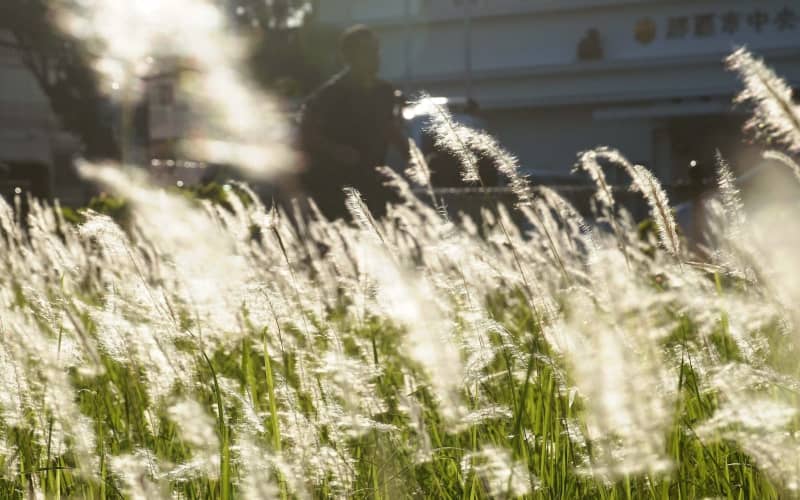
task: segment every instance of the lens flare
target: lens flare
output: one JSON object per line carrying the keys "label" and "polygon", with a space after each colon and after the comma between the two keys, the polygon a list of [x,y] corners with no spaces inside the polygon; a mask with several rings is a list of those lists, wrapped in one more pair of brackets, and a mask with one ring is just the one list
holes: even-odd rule
{"label": "lens flare", "polygon": [[252,178],[270,178],[290,171],[295,161],[289,145],[289,130],[280,106],[271,98],[258,91],[244,76],[246,45],[227,24],[220,8],[207,0],[138,0],[132,3],[113,0],[96,0],[78,3],[62,1],[52,5],[60,27],[85,45],[87,51],[98,56],[94,66],[111,97],[127,107],[147,94],[147,80],[157,75],[187,73],[190,77],[175,76],[174,80],[180,108],[190,110],[183,120],[188,127],[177,131],[180,152],[188,158],[199,161],[223,163],[237,167]]}

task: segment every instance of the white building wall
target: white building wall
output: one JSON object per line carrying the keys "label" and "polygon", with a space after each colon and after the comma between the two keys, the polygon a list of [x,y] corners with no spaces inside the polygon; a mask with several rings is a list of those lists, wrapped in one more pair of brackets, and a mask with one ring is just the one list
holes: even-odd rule
{"label": "white building wall", "polygon": [[525,164],[535,170],[550,170],[566,172],[574,165],[576,152],[607,144],[613,144],[627,155],[632,161],[650,164],[653,159],[650,144],[651,118],[622,120],[615,122],[606,122],[603,127],[593,120],[591,110],[586,108],[566,107],[542,110],[531,109],[488,111],[487,116],[490,125],[510,151],[532,151],[533,157]]}
{"label": "white building wall", "polygon": [[[741,86],[736,77],[723,69],[722,59],[740,44],[767,58],[768,62],[793,85],[800,86],[800,2],[780,0],[521,0],[472,0],[467,11],[464,0],[325,0],[320,3],[320,21],[343,27],[358,22],[368,23],[380,34],[383,45],[383,76],[410,91],[423,89],[435,95],[462,96],[466,93],[467,57],[471,65],[472,94],[483,106],[493,133],[529,168],[568,171],[578,151],[600,144],[615,145],[636,161],[648,164],[670,181],[674,179],[664,126],[671,117],[729,113],[731,99]],[[578,61],[578,43],[589,29],[598,29],[606,56],[599,61]],[[655,28],[653,39],[645,44],[636,40],[635,31],[647,19]],[[787,11],[795,13],[794,27],[777,22]],[[465,13],[471,14],[470,44],[466,44]],[[688,30],[683,37],[673,28],[684,18]],[[710,16],[712,32],[702,31],[703,16]],[[730,13],[737,15],[738,27],[724,23]],[[767,17],[763,24],[756,23],[761,13]]]}

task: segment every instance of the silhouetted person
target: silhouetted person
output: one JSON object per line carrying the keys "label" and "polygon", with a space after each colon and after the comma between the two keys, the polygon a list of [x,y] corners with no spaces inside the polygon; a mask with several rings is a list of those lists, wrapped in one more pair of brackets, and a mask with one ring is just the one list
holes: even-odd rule
{"label": "silhouetted person", "polygon": [[358,25],[347,30],[340,38],[340,52],[347,67],[311,95],[307,100],[302,111],[300,132],[303,147],[308,157],[308,166],[302,177],[303,187],[329,218],[343,217],[346,213],[342,189],[348,185],[358,189],[371,211],[378,217],[384,214],[386,202],[393,193],[383,185],[384,179],[375,172],[375,167],[385,164],[389,144],[394,144],[407,155],[407,144],[402,133],[397,110],[398,97],[393,86],[377,77],[380,64],[378,37],[365,26]]}

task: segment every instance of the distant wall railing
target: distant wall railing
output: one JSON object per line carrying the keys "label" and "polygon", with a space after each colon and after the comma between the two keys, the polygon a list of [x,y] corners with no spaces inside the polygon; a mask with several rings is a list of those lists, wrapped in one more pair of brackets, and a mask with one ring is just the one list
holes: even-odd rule
{"label": "distant wall railing", "polygon": [[[462,213],[478,219],[483,209],[494,210],[499,203],[512,210],[517,202],[516,197],[510,188],[503,187],[481,188],[468,188],[443,188],[435,189],[434,193],[437,198],[437,203],[443,203],[451,215]],[[589,219],[592,215],[592,198],[595,193],[595,186],[588,184],[580,184],[568,185],[547,185],[547,187],[554,190],[570,203],[580,213]],[[632,192],[626,185],[612,186],[617,205],[629,211],[635,220],[641,220],[648,217],[648,206],[640,193]],[[678,185],[664,186],[673,206],[691,198],[692,186]],[[429,198],[424,190],[418,190],[417,195],[426,202]]]}

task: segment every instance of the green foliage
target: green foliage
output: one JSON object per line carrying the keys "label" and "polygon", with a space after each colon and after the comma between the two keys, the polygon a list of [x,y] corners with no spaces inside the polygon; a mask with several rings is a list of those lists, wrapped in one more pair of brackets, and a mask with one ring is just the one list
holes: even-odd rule
{"label": "green foliage", "polygon": [[92,198],[87,208],[94,211],[108,216],[123,227],[127,227],[130,221],[131,213],[131,207],[125,199],[105,193],[101,194]]}

